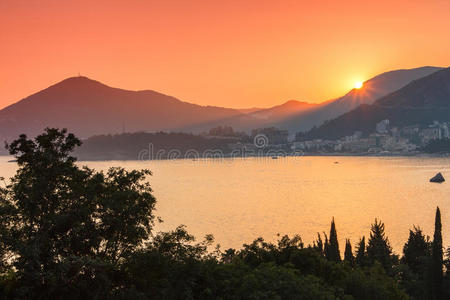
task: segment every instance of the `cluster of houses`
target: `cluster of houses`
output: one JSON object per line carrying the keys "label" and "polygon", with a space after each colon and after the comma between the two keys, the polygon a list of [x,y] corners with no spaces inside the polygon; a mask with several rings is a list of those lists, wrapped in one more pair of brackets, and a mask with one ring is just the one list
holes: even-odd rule
{"label": "cluster of houses", "polygon": [[338,140],[323,140],[319,139],[307,141],[294,141],[291,147],[296,150],[300,150],[306,152],[333,152],[356,153],[414,153],[421,147],[427,145],[430,141],[435,140],[445,139],[449,138],[449,131],[450,123],[435,121],[427,126],[421,126],[417,125],[411,126],[406,126],[402,128],[395,127],[391,128],[388,119],[377,122],[375,132],[364,136],[362,132],[358,131],[351,136],[347,136]]}
{"label": "cluster of houses", "polygon": [[[262,146],[273,149],[281,149],[295,152],[312,153],[341,153],[362,154],[366,153],[373,154],[402,154],[415,153],[419,152],[420,148],[428,144],[430,141],[446,139],[450,138],[450,123],[435,121],[427,126],[420,125],[406,126],[401,128],[397,127],[391,127],[388,118],[377,123],[374,132],[370,134],[364,134],[360,131],[356,131],[353,135],[347,136],[337,140],[326,140],[322,139],[306,140],[289,140],[288,131],[272,127],[270,128],[262,128],[253,130],[250,135],[234,132],[228,128],[219,128],[209,133],[209,136],[227,136],[230,140],[230,145],[231,150],[240,149],[245,146],[246,150],[258,150]],[[255,144],[254,138],[263,135],[267,140],[257,141],[263,144]]]}

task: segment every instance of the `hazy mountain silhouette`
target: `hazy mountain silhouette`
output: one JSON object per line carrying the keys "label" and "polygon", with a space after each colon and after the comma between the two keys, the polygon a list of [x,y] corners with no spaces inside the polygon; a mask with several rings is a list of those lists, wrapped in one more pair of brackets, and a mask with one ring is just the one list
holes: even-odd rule
{"label": "hazy mountain silhouette", "polygon": [[377,100],[372,104],[364,104],[349,112],[337,118],[330,121],[315,129],[311,130],[307,135],[311,138],[321,138],[334,139],[353,134],[355,131],[360,130],[366,133],[374,132],[376,123],[384,119],[390,119],[390,125],[399,127],[416,124],[421,125],[426,125],[430,124],[434,121],[450,121],[450,68],[446,68],[419,79],[413,81],[404,87]]}
{"label": "hazy mountain silhouette", "polygon": [[442,69],[438,67],[426,67],[397,70],[380,74],[366,81],[361,89],[353,89],[343,97],[323,103],[313,110],[306,114],[302,113],[291,117],[281,121],[276,126],[294,131],[301,131],[308,130],[314,126],[319,126],[325,121],[335,118],[357,107],[362,104],[372,104],[375,100],[399,89],[405,86],[414,80],[424,77]]}
{"label": "hazy mountain silhouette", "polygon": [[227,118],[204,123],[198,123],[185,129],[196,132],[222,125],[232,126],[235,130],[248,131],[252,129],[262,127],[270,127],[275,126],[282,127],[279,123],[291,118],[294,116],[298,117],[311,112],[325,104],[323,103],[317,104],[294,100],[290,100],[282,104],[263,109],[244,109],[238,110],[245,113]]}
{"label": "hazy mountain silhouette", "polygon": [[0,111],[0,139],[11,139],[22,133],[33,135],[40,133],[46,127],[64,127],[84,138],[95,135],[142,131],[204,131],[219,125],[231,125],[239,129],[247,130],[273,123],[299,112],[315,107],[316,105],[292,100],[272,108],[264,109],[255,108],[242,110],[210,106],[202,106],[181,101],[173,97],[149,90],[139,91],[132,91],[110,87],[99,82],[85,77],[71,77],[5,108]]}
{"label": "hazy mountain silhouette", "polygon": [[177,99],[151,90],[137,91],[130,91],[111,87],[85,77],[73,77],[62,81],[1,110],[0,115],[0,135],[4,138],[16,137],[18,134],[25,133],[32,135],[42,132],[43,128],[48,126],[65,127],[82,137],[86,137],[98,134],[119,133],[124,130],[128,132],[142,131],[177,130],[194,123],[205,122],[223,119],[242,114],[238,110],[218,107],[197,105],[181,101]]}
{"label": "hazy mountain silhouette", "polygon": [[84,138],[95,135],[126,132],[149,131],[182,131],[195,132],[206,131],[213,127],[221,125],[231,125],[237,130],[249,130],[259,127],[275,126],[288,129],[292,132],[308,129],[315,125],[320,125],[325,120],[331,119],[356,107],[362,103],[371,103],[377,98],[402,87],[413,80],[427,75],[440,69],[433,66],[407,70],[401,70],[385,73],[368,80],[360,90],[353,90],[343,97],[318,104],[314,104],[293,100],[270,108],[260,109],[254,108],[242,110],[210,106],[202,106],[181,101],[175,98],[151,90],[133,91],[110,87],[99,82],[85,77],[77,77],[69,78],[0,110],[0,140],[11,139],[22,133],[33,135],[40,133],[46,127],[64,127]]}
{"label": "hazy mountain silhouette", "polygon": [[319,106],[319,104],[305,102],[294,100],[290,100],[282,104],[269,108],[263,109],[250,113],[251,116],[257,119],[269,120],[270,121],[275,122],[280,120],[286,118],[302,113],[313,110]]}
{"label": "hazy mountain silhouette", "polygon": [[220,125],[229,125],[234,127],[235,129],[247,131],[259,127],[268,127],[273,126],[289,130],[291,134],[300,131],[306,131],[310,129],[314,126],[318,126],[329,120],[348,112],[362,104],[371,104],[377,99],[403,87],[412,81],[423,77],[442,69],[438,67],[420,67],[420,68],[397,70],[380,74],[366,81],[362,89],[353,89],[342,97],[315,104],[291,100],[281,105],[255,111],[249,110],[242,110],[248,114],[234,116],[220,120],[216,120],[206,123],[199,123],[194,126],[189,127],[189,130],[196,131],[200,131],[212,127]]}
{"label": "hazy mountain silhouette", "polygon": [[254,107],[250,108],[246,108],[236,109],[239,111],[246,114],[252,113],[257,111],[265,109],[266,108],[257,107]]}

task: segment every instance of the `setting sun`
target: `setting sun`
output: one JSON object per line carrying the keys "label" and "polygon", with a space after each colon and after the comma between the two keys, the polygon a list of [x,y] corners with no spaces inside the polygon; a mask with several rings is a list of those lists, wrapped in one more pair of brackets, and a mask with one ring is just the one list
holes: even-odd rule
{"label": "setting sun", "polygon": [[359,82],[356,82],[354,86],[356,89],[360,89],[363,85],[363,82],[357,81]]}

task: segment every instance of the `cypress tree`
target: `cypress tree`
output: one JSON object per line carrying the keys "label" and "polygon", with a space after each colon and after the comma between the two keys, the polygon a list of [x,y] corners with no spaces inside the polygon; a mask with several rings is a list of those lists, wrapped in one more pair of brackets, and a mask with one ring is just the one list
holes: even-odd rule
{"label": "cypress tree", "polygon": [[349,264],[353,265],[354,261],[354,257],[352,251],[352,247],[349,239],[346,239],[346,242],[344,256],[344,261],[348,262]]}
{"label": "cypress tree", "polygon": [[341,260],[337,235],[334,217],[333,218],[331,224],[329,240],[328,254],[327,258],[331,261],[339,262]]}
{"label": "cypress tree", "polygon": [[355,260],[357,264],[361,266],[365,265],[366,257],[365,241],[365,237],[363,236],[360,240],[357,246],[357,248]]}
{"label": "cypress tree", "polygon": [[435,223],[435,228],[433,240],[432,245],[431,273],[431,294],[433,300],[438,300],[442,298],[442,292],[443,270],[443,256],[442,235],[442,231],[441,216],[439,206],[436,210]]}
{"label": "cypress tree", "polygon": [[328,238],[325,232],[323,232],[325,240],[324,243],[323,251],[324,255],[327,259],[329,259],[330,253],[330,246]]}

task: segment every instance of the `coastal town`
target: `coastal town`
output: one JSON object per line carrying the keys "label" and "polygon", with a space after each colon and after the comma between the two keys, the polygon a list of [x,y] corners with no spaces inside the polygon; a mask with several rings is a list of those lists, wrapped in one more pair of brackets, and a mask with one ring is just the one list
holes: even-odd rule
{"label": "coastal town", "polygon": [[346,153],[401,154],[411,154],[416,153],[431,142],[438,140],[444,140],[449,138],[449,123],[435,121],[427,126],[414,125],[402,127],[391,127],[388,118],[376,124],[375,132],[365,135],[360,131],[356,131],[353,135],[344,137],[338,140],[324,140],[320,139],[308,140],[296,140],[292,142],[292,149],[301,150],[307,152],[342,152]]}
{"label": "coastal town", "polygon": [[[430,142],[448,140],[450,133],[450,123],[434,121],[433,123],[426,126],[422,125],[416,125],[401,127],[397,127],[391,126],[389,119],[384,119],[376,124],[374,132],[365,135],[362,131],[356,131],[352,135],[343,137],[337,140],[317,139],[305,139],[302,133],[291,137],[287,130],[280,129],[273,127],[256,129],[252,131],[250,135],[233,131],[232,127],[226,126],[215,128],[202,135],[216,138],[220,137],[230,139],[229,147],[235,150],[244,147],[250,151],[260,148],[289,151],[291,153],[318,154],[357,154],[361,155],[365,154],[370,155],[411,155],[421,153],[423,148],[427,146]],[[257,141],[258,137],[265,139]]]}

